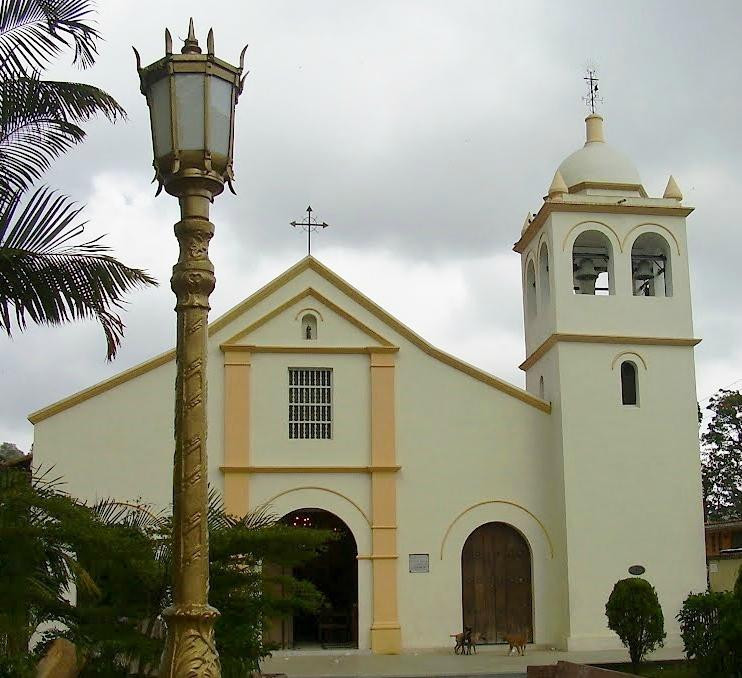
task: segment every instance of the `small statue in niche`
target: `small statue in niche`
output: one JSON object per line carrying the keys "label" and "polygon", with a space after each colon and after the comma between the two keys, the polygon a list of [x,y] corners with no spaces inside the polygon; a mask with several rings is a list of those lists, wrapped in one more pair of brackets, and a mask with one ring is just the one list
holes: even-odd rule
{"label": "small statue in niche", "polygon": [[310,324],[307,324],[305,333],[305,337],[308,341],[312,339],[312,329]]}

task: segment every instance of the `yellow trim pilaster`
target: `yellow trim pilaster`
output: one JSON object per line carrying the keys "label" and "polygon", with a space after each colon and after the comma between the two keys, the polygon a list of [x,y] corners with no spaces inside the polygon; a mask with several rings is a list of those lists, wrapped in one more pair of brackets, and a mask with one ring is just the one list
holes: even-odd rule
{"label": "yellow trim pilaster", "polygon": [[[227,349],[224,353],[224,467],[248,467],[250,462],[250,379],[251,353],[244,351],[234,351]],[[249,473],[224,473],[224,502],[226,511],[232,515],[243,516],[249,511]]]}
{"label": "yellow trim pilaster", "polygon": [[378,654],[398,654],[401,650],[401,629],[398,616],[397,575],[398,564],[397,551],[396,481],[395,414],[395,386],[394,375],[395,357],[393,353],[371,351],[370,357],[371,411],[371,467],[372,552],[368,557],[372,562],[373,608],[371,632],[371,650]]}

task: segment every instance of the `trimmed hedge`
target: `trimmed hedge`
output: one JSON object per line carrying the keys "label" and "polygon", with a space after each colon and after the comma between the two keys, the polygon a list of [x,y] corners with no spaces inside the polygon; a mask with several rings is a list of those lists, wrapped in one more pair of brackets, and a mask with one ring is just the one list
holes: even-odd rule
{"label": "trimmed hedge", "polygon": [[615,584],[605,608],[609,628],[615,632],[628,649],[635,673],[642,659],[646,654],[663,645],[666,634],[664,630],[664,618],[655,589],[647,580],[639,577],[634,577],[620,580]]}

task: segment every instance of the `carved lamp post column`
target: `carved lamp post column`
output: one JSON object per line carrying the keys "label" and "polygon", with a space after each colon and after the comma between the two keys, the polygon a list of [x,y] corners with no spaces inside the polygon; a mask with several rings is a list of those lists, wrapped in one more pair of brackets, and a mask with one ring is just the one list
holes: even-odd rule
{"label": "carved lamp post column", "polygon": [[212,629],[218,612],[208,604],[207,451],[207,389],[206,354],[209,296],[215,285],[214,267],[208,257],[208,247],[215,228],[209,220],[209,207],[214,197],[223,191],[225,180],[231,187],[235,105],[242,88],[243,49],[238,68],[214,57],[212,30],[208,33],[206,55],[198,45],[191,20],[188,36],[180,54],[173,54],[170,32],[165,30],[165,57],[142,69],[139,54],[135,51],[142,92],[146,97],[150,111],[155,173],[160,188],[179,199],[182,219],[174,225],[181,255],[172,270],[171,286],[176,296],[177,330],[175,401],[175,441],[173,495],[173,605],[165,611],[168,633],[160,671],[161,678],[210,678],[220,676],[220,666]]}

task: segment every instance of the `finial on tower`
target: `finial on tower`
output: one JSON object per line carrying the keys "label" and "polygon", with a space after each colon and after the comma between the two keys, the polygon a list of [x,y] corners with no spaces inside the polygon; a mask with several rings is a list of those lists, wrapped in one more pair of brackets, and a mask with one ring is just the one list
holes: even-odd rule
{"label": "finial on tower", "polygon": [[568,194],[568,188],[561,173],[557,169],[552,182],[548,190],[548,200],[561,200],[563,195]]}
{"label": "finial on tower", "polygon": [[668,199],[673,199],[678,201],[682,201],[683,197],[682,193],[679,188],[673,176],[670,175],[666,188],[663,195],[663,198]]}
{"label": "finial on tower", "polygon": [[588,94],[583,99],[589,108],[592,115],[596,115],[596,104],[604,102],[603,100],[598,94],[598,80],[596,73],[596,69],[592,66],[587,66],[587,75],[584,79],[588,86]]}
{"label": "finial on tower", "polygon": [[202,51],[195,36],[194,24],[191,16],[189,23],[188,35],[184,42],[184,45],[181,50],[181,54],[195,53],[200,54]]}
{"label": "finial on tower", "polygon": [[530,225],[533,220],[534,216],[530,211],[529,211],[526,216],[521,232],[521,235],[523,235]]}

